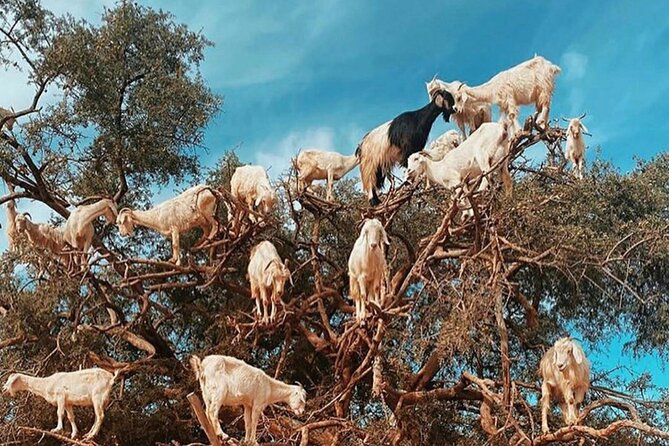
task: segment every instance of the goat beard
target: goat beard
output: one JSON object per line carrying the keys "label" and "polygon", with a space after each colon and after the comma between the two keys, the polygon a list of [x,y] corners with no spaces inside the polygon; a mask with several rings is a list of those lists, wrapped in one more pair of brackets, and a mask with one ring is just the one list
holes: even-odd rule
{"label": "goat beard", "polygon": [[450,117],[451,113],[448,111],[444,110],[442,113],[442,117],[445,122],[449,122],[450,121]]}

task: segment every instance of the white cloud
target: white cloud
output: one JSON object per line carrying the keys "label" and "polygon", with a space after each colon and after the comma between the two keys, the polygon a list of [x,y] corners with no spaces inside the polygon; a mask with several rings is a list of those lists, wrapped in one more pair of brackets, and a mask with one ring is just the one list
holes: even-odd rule
{"label": "white cloud", "polygon": [[561,60],[561,67],[563,67],[565,79],[569,81],[575,81],[583,78],[586,74],[588,63],[588,57],[584,54],[574,51],[563,53]]}
{"label": "white cloud", "polygon": [[301,130],[293,130],[279,138],[267,139],[253,146],[250,151],[253,155],[253,163],[268,168],[270,177],[275,179],[290,167],[291,161],[297,155],[300,150],[314,148],[348,154],[352,153],[364,132],[355,128],[334,129],[330,127],[317,127]]}
{"label": "white cloud", "polygon": [[564,81],[563,85],[567,90],[566,94],[568,109],[568,115],[573,116],[581,114],[584,110],[585,102],[585,96],[583,86],[588,68],[588,57],[582,53],[574,51],[568,51],[563,54],[561,58],[560,65],[563,71]]}
{"label": "white cloud", "polygon": [[254,163],[263,166],[268,169],[271,177],[275,179],[290,167],[291,159],[294,158],[301,149],[310,148],[317,148],[330,151],[334,150],[334,129],[327,127],[320,127],[303,130],[305,131],[292,131],[278,140],[266,140],[257,146],[257,150],[253,150],[254,156]]}

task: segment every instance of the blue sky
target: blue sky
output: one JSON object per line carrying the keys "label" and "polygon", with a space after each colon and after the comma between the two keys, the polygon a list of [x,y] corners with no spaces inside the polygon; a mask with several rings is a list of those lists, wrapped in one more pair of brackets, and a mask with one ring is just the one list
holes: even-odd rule
{"label": "blue sky", "polygon": [[[236,148],[243,161],[265,165],[275,177],[301,147],[316,147],[352,154],[364,133],[402,112],[422,107],[427,101],[424,83],[437,73],[443,81],[460,80],[475,85],[537,53],[562,67],[553,101],[552,116],[573,116],[587,111],[586,123],[593,135],[586,143],[591,147],[602,145],[602,155],[624,171],[632,169],[634,156],[646,159],[666,150],[669,131],[669,105],[664,101],[669,92],[669,11],[665,2],[499,1],[358,1],[308,0],[278,2],[202,0],[194,2],[151,0],[140,3],[172,12],[177,20],[206,35],[216,46],[207,50],[202,72],[209,85],[226,100],[222,110],[207,130],[202,164],[211,165],[225,150]],[[56,12],[68,12],[97,23],[107,1],[49,0],[44,3]],[[22,104],[32,96],[22,85],[22,78],[3,73],[3,79],[9,87],[0,92],[0,103]],[[656,378],[669,385],[657,358],[643,356],[638,362],[623,354],[619,360],[639,370],[654,369]],[[613,359],[607,353],[597,353],[598,361],[615,366],[620,345],[613,345]],[[453,126],[438,120],[433,129],[432,138]],[[20,203],[23,210],[39,211],[39,205]],[[43,220],[49,213],[42,208],[34,218]],[[6,240],[1,236],[0,249],[6,248]],[[172,195],[168,189],[159,195]]]}

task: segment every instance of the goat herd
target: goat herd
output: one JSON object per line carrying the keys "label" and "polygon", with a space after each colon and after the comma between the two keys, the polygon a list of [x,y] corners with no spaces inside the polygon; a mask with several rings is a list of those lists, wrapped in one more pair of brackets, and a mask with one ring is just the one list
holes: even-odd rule
{"label": "goat herd", "polygon": [[[426,85],[430,103],[418,110],[406,112],[370,131],[363,138],[355,154],[348,156],[317,150],[304,150],[297,155],[298,189],[303,192],[315,180],[327,180],[327,200],[333,200],[332,184],[359,164],[363,189],[372,206],[379,204],[377,191],[383,187],[384,180],[396,164],[406,165],[408,179],[414,181],[421,179],[451,189],[458,187],[468,180],[484,174],[478,189],[486,189],[488,182],[484,176],[494,168],[499,169],[505,189],[510,192],[512,185],[507,158],[511,139],[520,128],[518,123],[519,105],[535,104],[538,115],[537,125],[548,126],[551,100],[559,68],[539,55],[499,74],[480,86],[470,87],[458,81],[447,83],[435,78]],[[199,245],[213,238],[220,228],[216,216],[218,203],[222,201],[231,215],[232,210],[219,191],[207,185],[198,185],[146,211],[124,208],[117,212],[116,204],[108,199],[77,207],[62,227],[32,222],[28,214],[17,214],[14,201],[7,202],[8,226],[7,233],[11,249],[15,248],[20,234],[24,234],[32,245],[52,252],[59,260],[85,268],[94,233],[93,222],[101,215],[110,223],[115,221],[122,236],[132,235],[135,224],[150,228],[172,239],[172,262],[181,263],[180,235],[189,229],[200,228],[203,232]],[[306,393],[302,386],[285,384],[270,377],[260,370],[232,357],[212,355],[202,359],[192,355],[190,362],[201,387],[208,418],[219,436],[226,438],[217,417],[221,405],[242,405],[244,409],[246,440],[255,442],[259,416],[267,405],[284,402],[299,415],[305,409]],[[38,395],[57,407],[58,421],[55,431],[62,431],[65,413],[71,425],[73,439],[78,433],[72,406],[94,406],[95,423],[86,436],[89,440],[99,432],[112,386],[119,373],[94,368],[40,378],[18,373],[10,375],[3,389],[13,395],[16,391],[26,390]],[[540,363],[540,374],[543,378],[541,405],[543,433],[548,433],[547,415],[551,398],[559,403],[566,423],[573,424],[578,421],[578,408],[589,386],[589,363],[578,343],[569,338],[562,338],[546,352]],[[348,266],[351,298],[355,303],[355,317],[363,326],[367,315],[366,306],[370,302],[382,309],[384,305],[383,282],[386,272],[385,246],[390,243],[383,226],[378,219],[367,219],[351,251]],[[251,294],[256,303],[257,318],[264,324],[276,319],[277,304],[281,304],[286,280],[292,280],[290,271],[271,242],[263,240],[251,249],[248,267]],[[254,223],[270,213],[278,198],[263,166],[238,167],[231,178],[231,196],[248,207],[247,217]],[[573,163],[577,178],[582,178],[585,147],[581,130],[588,131],[577,117],[569,122],[565,157]],[[452,115],[461,132],[449,130],[424,150],[433,123],[440,114],[447,122]],[[491,104],[498,104],[502,116],[499,123],[492,122]],[[11,131],[15,120],[7,119],[4,127]],[[11,112],[0,108],[0,116],[10,116]]]}

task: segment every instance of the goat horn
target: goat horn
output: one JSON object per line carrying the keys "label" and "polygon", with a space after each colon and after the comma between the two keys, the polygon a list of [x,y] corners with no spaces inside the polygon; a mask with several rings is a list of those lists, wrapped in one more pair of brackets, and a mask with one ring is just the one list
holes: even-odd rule
{"label": "goat horn", "polygon": [[587,113],[584,112],[580,117],[579,115],[579,119],[583,119],[585,118]]}
{"label": "goat horn", "polygon": [[562,120],[566,122],[570,122],[569,121],[567,118],[561,117]]}
{"label": "goat horn", "polygon": [[465,85],[464,83],[460,83],[460,84],[457,89],[458,91]]}
{"label": "goat horn", "polygon": [[24,216],[28,218],[32,221],[32,217],[30,213],[26,212],[22,214],[24,215]]}
{"label": "goat horn", "polygon": [[435,160],[434,159],[430,153],[424,150],[420,150],[422,151],[416,152],[419,154],[426,157],[427,158],[431,160]]}

